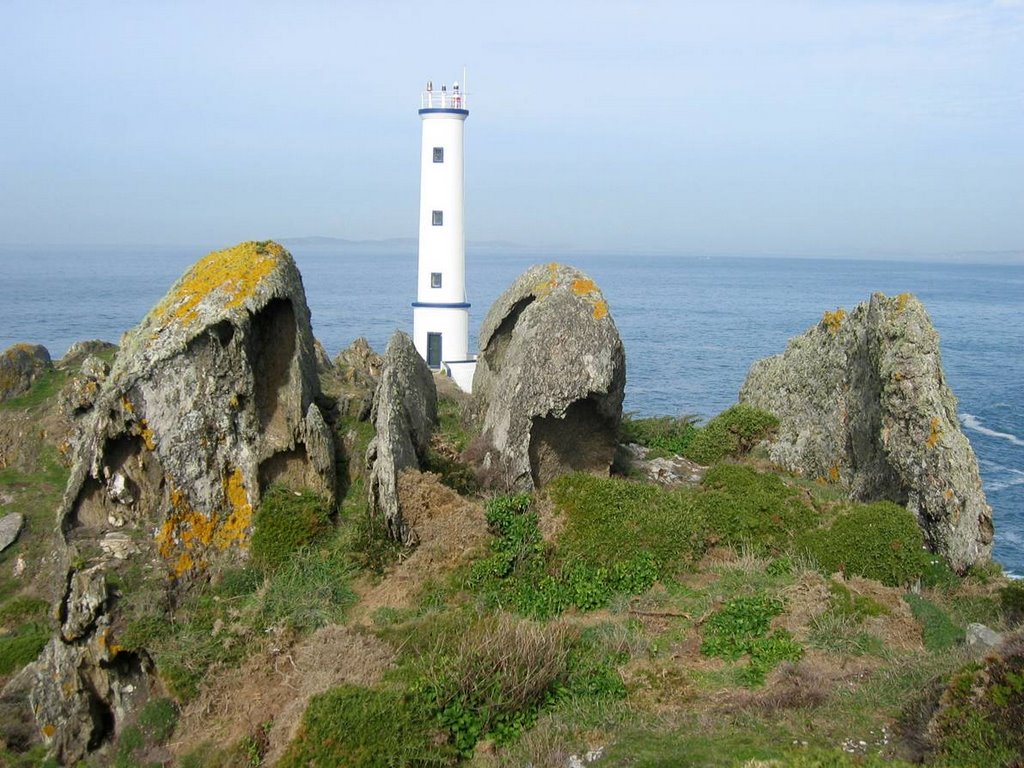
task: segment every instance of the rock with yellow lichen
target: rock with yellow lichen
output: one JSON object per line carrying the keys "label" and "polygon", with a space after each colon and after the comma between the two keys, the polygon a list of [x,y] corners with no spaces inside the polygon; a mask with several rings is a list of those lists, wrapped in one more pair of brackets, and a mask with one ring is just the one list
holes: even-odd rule
{"label": "rock with yellow lichen", "polygon": [[792,340],[783,354],[755,362],[740,392],[740,401],[774,413],[781,422],[776,436],[768,447],[770,458],[785,469],[846,486],[854,498],[865,501],[888,500],[904,505],[916,515],[930,548],[961,573],[974,562],[990,557],[993,533],[991,514],[981,484],[976,457],[958,422],[955,397],[946,383],[940,359],[939,338],[921,302],[909,294],[892,297],[877,294],[848,314],[842,309],[826,312],[819,324]]}
{"label": "rock with yellow lichen", "polygon": [[607,474],[614,456],[625,385],[625,355],[622,342],[601,291],[589,277],[571,266],[553,264],[530,267],[492,306],[480,328],[480,351],[472,389],[483,424],[482,477],[503,488],[531,490],[566,472],[581,471]]}
{"label": "rock with yellow lichen", "polygon": [[[61,762],[73,763],[118,728],[125,710],[149,688],[149,661],[144,649],[122,650],[117,645],[117,601],[107,586],[110,573],[140,560],[169,589],[183,590],[218,568],[246,560],[254,508],[271,482],[311,489],[328,498],[333,498],[335,462],[333,436],[315,401],[319,394],[313,335],[301,278],[290,254],[276,242],[248,243],[207,255],[194,265],[135,329],[125,335],[112,369],[96,381],[99,389],[88,410],[74,450],[72,474],[58,515],[62,554],[67,575],[56,601],[61,624],[38,666],[32,704],[44,739]],[[130,551],[103,544],[127,532],[133,534]]]}

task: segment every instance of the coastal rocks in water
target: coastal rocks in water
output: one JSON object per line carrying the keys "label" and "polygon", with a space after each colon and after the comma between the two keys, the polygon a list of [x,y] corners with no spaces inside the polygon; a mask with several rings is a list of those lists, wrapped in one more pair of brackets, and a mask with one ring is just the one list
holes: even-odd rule
{"label": "coastal rocks in water", "polygon": [[373,398],[372,419],[376,433],[367,450],[366,464],[370,471],[368,488],[370,513],[381,517],[386,523],[390,536],[406,545],[416,544],[417,538],[414,529],[403,520],[398,491],[398,476],[404,469],[419,469],[429,444],[431,434],[437,422],[437,396],[432,373],[407,335],[397,330],[390,340],[386,350],[380,375],[380,381]]}
{"label": "coastal rocks in water", "polygon": [[493,304],[480,329],[480,350],[472,389],[482,416],[483,436],[482,468],[493,484],[507,489],[526,490],[540,487],[562,473],[580,471],[608,474],[614,456],[625,385],[625,356],[622,342],[600,290],[585,274],[569,266],[553,264],[531,267]]}
{"label": "coastal rocks in water", "polygon": [[[37,663],[32,702],[43,737],[59,760],[71,765],[121,727],[125,715],[149,694],[151,665],[145,649],[125,650],[117,644],[124,622],[106,576],[125,569],[150,573],[155,582],[184,589],[204,571],[246,559],[254,509],[266,487],[276,482],[333,497],[335,462],[333,436],[314,401],[319,392],[309,315],[300,275],[290,254],[277,244],[250,242],[206,256],[194,265],[135,329],[124,336],[119,354],[87,416],[75,451],[71,476],[59,512],[60,551],[66,574],[57,602],[62,626]],[[129,541],[114,534],[131,532]]]}
{"label": "coastal rocks in water", "polygon": [[16,541],[21,531],[24,524],[24,515],[15,512],[0,516],[0,553],[6,549]]}
{"label": "coastal rocks in water", "polygon": [[0,402],[13,398],[28,391],[39,377],[53,368],[51,358],[46,348],[40,345],[24,344],[15,344],[0,354]]}
{"label": "coastal rocks in water", "polygon": [[931,551],[941,554],[959,573],[991,553],[993,532],[991,510],[986,502],[973,449],[959,427],[955,399],[944,379],[939,350],[939,338],[921,303],[908,293],[892,298],[877,293],[847,316],[843,309],[825,313],[821,323],[791,341],[783,354],[755,362],[740,392],[740,401],[774,413],[780,421],[777,437],[768,446],[770,458],[780,466],[812,478],[845,486],[858,501],[888,500],[904,505],[916,515]]}

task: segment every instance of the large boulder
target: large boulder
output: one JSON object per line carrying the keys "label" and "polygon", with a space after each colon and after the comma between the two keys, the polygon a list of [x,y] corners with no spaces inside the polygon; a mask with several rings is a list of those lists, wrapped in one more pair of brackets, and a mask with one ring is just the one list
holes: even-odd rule
{"label": "large boulder", "polygon": [[820,323],[790,342],[784,353],[754,363],[740,392],[740,401],[773,412],[780,420],[779,432],[768,448],[771,459],[788,470],[846,487],[854,498],[865,501],[888,500],[904,505],[916,515],[931,549],[945,557],[953,568],[962,572],[973,563],[990,556],[993,534],[991,510],[985,500],[975,455],[957,419],[956,400],[945,381],[940,359],[939,338],[920,301],[907,293],[893,298],[875,294],[848,315],[841,309],[826,313]]}
{"label": "large boulder", "polygon": [[71,765],[117,730],[155,686],[146,649],[124,650],[117,641],[124,624],[116,589],[108,585],[148,573],[156,584],[181,591],[213,569],[246,560],[254,508],[271,482],[311,488],[331,498],[334,484],[334,438],[314,401],[318,388],[310,320],[301,278],[290,254],[274,242],[248,243],[210,254],[195,264],[136,328],[125,335],[112,370],[103,378],[76,445],[71,476],[58,515],[58,550],[65,566],[55,609],[61,625],[37,664],[32,702],[43,736],[58,759]]}
{"label": "large boulder", "polygon": [[532,266],[494,303],[481,326],[479,355],[472,388],[482,419],[484,445],[482,463],[492,483],[510,490],[531,490],[566,472],[581,471],[608,474],[613,459],[621,417],[625,383],[625,355],[623,345],[602,293],[591,279],[574,267],[553,264]]}
{"label": "large boulder", "polygon": [[398,478],[403,470],[420,468],[430,442],[430,437],[437,421],[437,395],[432,373],[408,336],[397,330],[389,342],[383,360],[379,383],[374,394],[371,417],[376,433],[367,450],[366,462],[370,472],[368,488],[370,513],[380,517],[386,524],[390,536],[408,546],[416,543],[418,538],[414,529],[403,519],[398,490]]}
{"label": "large boulder", "polygon": [[0,402],[13,398],[28,391],[38,378],[53,368],[50,354],[44,346],[20,343],[12,346],[0,354]]}

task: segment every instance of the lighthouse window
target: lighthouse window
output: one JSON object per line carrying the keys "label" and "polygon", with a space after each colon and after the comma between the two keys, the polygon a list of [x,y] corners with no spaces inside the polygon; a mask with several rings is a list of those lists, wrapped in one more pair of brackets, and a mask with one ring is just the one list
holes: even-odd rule
{"label": "lighthouse window", "polygon": [[431,288],[442,288],[442,273],[437,272],[433,272],[431,275]]}
{"label": "lighthouse window", "polygon": [[439,210],[433,210],[432,213],[432,226],[443,226],[443,212]]}
{"label": "lighthouse window", "polygon": [[444,163],[444,147],[433,147],[433,163]]}

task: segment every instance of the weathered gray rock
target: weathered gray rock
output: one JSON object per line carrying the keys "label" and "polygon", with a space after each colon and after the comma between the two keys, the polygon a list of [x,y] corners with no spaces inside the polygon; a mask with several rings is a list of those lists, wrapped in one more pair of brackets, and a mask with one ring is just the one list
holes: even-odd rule
{"label": "weathered gray rock", "polygon": [[275,482],[334,496],[334,437],[314,401],[319,392],[313,341],[301,278],[289,253],[276,243],[246,243],[208,255],[194,265],[135,329],[126,334],[112,369],[104,376],[102,366],[84,362],[99,386],[75,447],[72,472],[59,513],[61,551],[67,574],[57,601],[62,626],[41,660],[34,697],[40,730],[61,760],[72,764],[121,726],[123,712],[149,690],[149,662],[145,650],[118,650],[118,601],[109,600],[106,574],[141,562],[157,583],[184,589],[203,571],[246,559],[253,511],[266,487]]}
{"label": "weathered gray rock", "polygon": [[356,384],[371,382],[375,385],[379,380],[384,362],[383,358],[375,352],[364,337],[359,337],[337,355],[333,365],[339,369],[345,381]]}
{"label": "weathered gray rock", "polygon": [[390,536],[408,546],[417,543],[416,532],[403,520],[398,491],[398,476],[405,469],[419,469],[437,421],[437,395],[432,373],[406,334],[396,331],[389,342],[383,361],[379,384],[373,398],[372,419],[376,433],[367,450],[366,462],[370,472],[368,489],[371,514],[379,515],[386,522]]}
{"label": "weathered gray rock", "polygon": [[867,501],[887,499],[903,505],[916,514],[930,548],[944,557],[960,573],[973,563],[990,556],[993,533],[991,513],[982,488],[976,458],[958,422],[955,398],[945,382],[939,351],[939,338],[920,301],[906,293],[894,298],[877,294],[848,315],[842,310],[827,312],[819,324],[791,341],[783,354],[754,363],[741,390],[740,401],[773,412],[781,420],[777,436],[768,448],[771,459],[788,470],[846,486],[854,498]]}
{"label": "weathered gray rock", "polygon": [[93,356],[100,356],[107,355],[117,350],[117,345],[101,340],[85,340],[73,343],[59,360],[58,365],[64,368],[79,366],[83,364],[86,358]]}
{"label": "weathered gray rock", "polygon": [[986,653],[991,650],[1000,646],[1003,640],[1003,635],[980,623],[969,623],[966,628],[965,639],[965,643],[967,647],[979,655]]}
{"label": "weathered gray rock", "polygon": [[21,531],[24,524],[24,516],[19,513],[9,513],[0,517],[0,553],[16,541]]}
{"label": "weathered gray rock", "polygon": [[53,367],[49,353],[46,348],[40,345],[24,344],[15,344],[0,354],[0,402],[27,392],[38,378]]}
{"label": "weathered gray rock", "polygon": [[600,290],[585,274],[569,266],[553,264],[531,267],[493,304],[480,329],[480,352],[472,387],[482,418],[484,447],[483,468],[493,484],[509,489],[528,490],[542,486],[560,474],[577,470],[607,474],[613,460],[625,386],[625,356],[622,342]]}
{"label": "weathered gray rock", "polygon": [[74,420],[80,417],[92,408],[95,403],[103,384],[110,372],[110,367],[104,360],[91,354],[79,358],[80,366],[77,372],[73,374],[59,394],[59,404],[62,413],[66,418]]}

